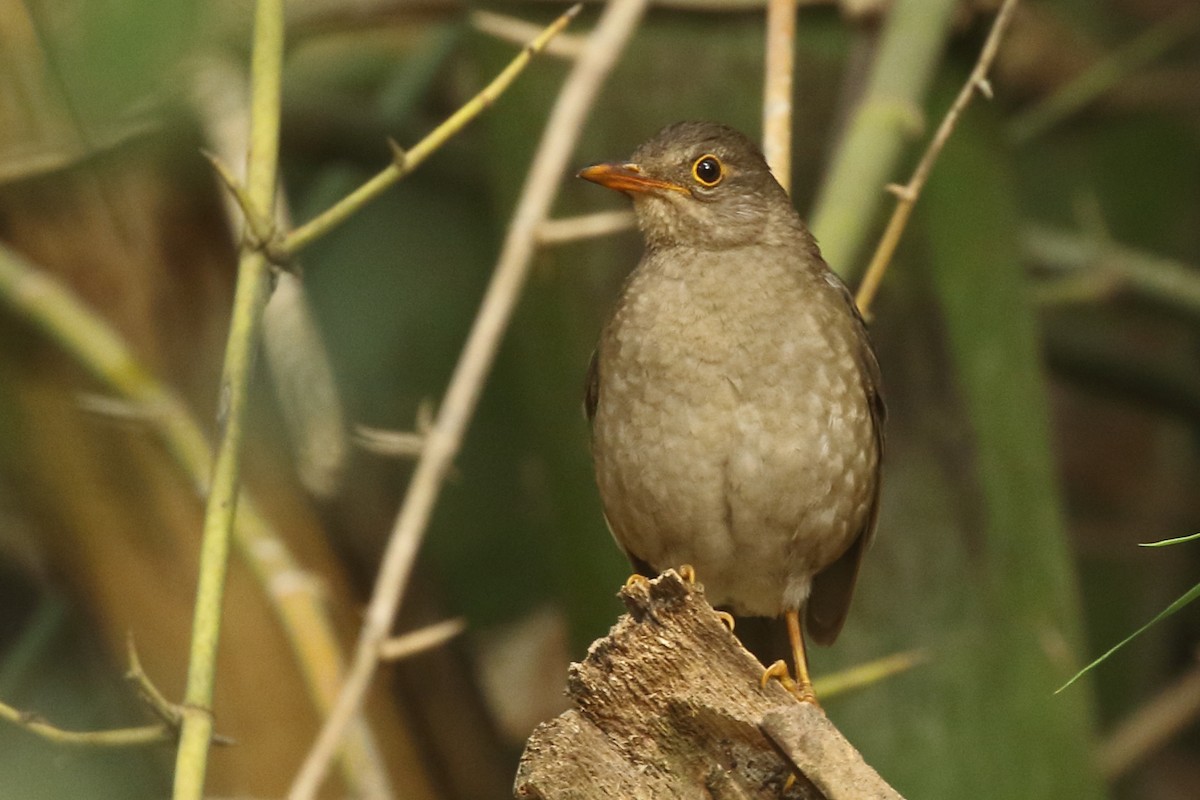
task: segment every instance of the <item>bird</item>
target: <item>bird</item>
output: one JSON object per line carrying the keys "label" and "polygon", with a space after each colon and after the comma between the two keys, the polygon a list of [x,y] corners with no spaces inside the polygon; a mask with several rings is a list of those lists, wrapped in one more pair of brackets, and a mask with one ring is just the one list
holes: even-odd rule
{"label": "bird", "polygon": [[804,634],[820,645],[832,644],[844,626],[863,556],[873,538],[878,514],[886,414],[878,362],[864,322],[847,287],[825,264],[816,242],[751,139],[732,128],[715,122],[691,121],[672,124],[635,149],[628,161],[593,164],[577,176],[629,196],[644,243],[643,257],[625,281],[588,366],[584,405],[591,429],[591,450],[603,513],[612,534],[639,574],[651,577],[673,566],[695,574],[712,603],[744,616],[785,617],[795,669],[794,680],[781,660],[765,670],[762,683],[775,676],[800,700],[818,705],[808,668]]}

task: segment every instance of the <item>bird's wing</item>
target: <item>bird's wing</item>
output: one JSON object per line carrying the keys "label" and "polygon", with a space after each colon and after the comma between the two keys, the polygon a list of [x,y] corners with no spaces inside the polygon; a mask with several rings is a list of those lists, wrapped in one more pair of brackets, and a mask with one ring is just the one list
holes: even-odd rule
{"label": "bird's wing", "polygon": [[[598,348],[592,352],[586,374],[583,407],[589,425],[594,420],[599,398],[599,361]],[[659,572],[648,563],[635,555],[626,548],[621,539],[617,534],[606,511],[602,516],[609,531],[613,538],[632,565],[635,572],[649,578],[657,577]]]}
{"label": "bird's wing", "polygon": [[864,390],[867,396],[875,434],[874,443],[877,451],[876,472],[874,479],[874,490],[864,523],[851,545],[838,559],[814,576],[811,592],[805,608],[807,632],[817,644],[831,645],[839,635],[847,616],[862,558],[873,539],[878,515],[884,439],[883,430],[887,412],[882,393],[880,370],[876,356],[867,336],[866,325],[859,314],[851,296],[846,291],[846,296],[859,325],[863,343],[859,354]]}
{"label": "bird's wing", "polygon": [[590,424],[594,419],[599,399],[599,359],[598,348],[592,351],[587,370],[585,381],[583,406],[586,418]]}

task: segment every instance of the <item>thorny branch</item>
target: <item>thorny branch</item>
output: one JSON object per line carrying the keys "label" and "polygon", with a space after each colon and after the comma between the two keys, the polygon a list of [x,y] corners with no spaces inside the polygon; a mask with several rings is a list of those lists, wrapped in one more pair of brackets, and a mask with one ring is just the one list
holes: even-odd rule
{"label": "thorny branch", "polygon": [[898,197],[897,204],[877,247],[856,295],[856,302],[863,317],[869,319],[871,306],[881,281],[891,261],[915,205],[936,161],[954,129],[960,116],[977,92],[990,99],[992,92],[987,76],[1017,4],[1017,0],[1005,0],[997,15],[974,68],[935,133],[907,184],[887,187]]}

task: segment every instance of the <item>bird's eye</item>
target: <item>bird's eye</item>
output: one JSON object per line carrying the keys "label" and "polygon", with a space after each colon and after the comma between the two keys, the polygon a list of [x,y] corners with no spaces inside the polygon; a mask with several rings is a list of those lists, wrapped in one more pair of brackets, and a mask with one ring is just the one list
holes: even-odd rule
{"label": "bird's eye", "polygon": [[702,156],[694,162],[692,169],[693,176],[697,182],[706,187],[712,187],[717,185],[723,177],[723,170],[721,162],[715,155],[707,154]]}

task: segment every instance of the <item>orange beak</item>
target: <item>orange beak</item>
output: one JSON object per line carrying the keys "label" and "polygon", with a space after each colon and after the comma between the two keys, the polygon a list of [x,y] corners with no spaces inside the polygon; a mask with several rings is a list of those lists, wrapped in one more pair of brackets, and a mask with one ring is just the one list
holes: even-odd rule
{"label": "orange beak", "polygon": [[636,163],[601,163],[585,168],[576,176],[614,190],[633,193],[650,193],[662,190],[679,192],[689,194],[687,189],[675,183],[649,177],[643,174],[641,169]]}

